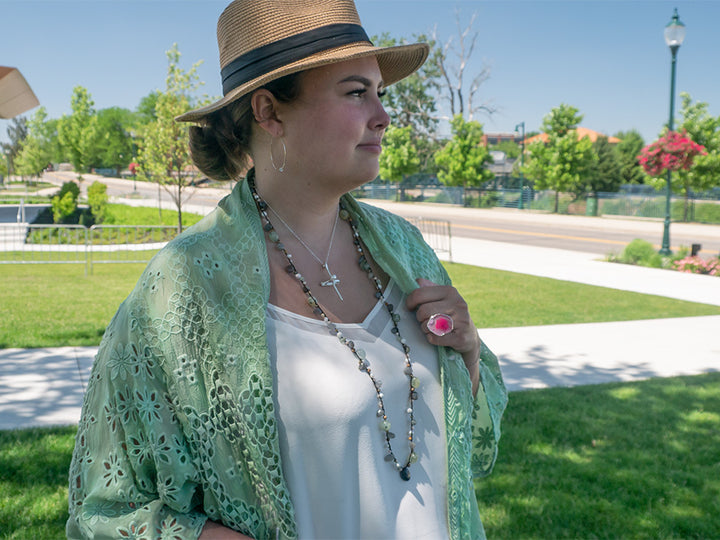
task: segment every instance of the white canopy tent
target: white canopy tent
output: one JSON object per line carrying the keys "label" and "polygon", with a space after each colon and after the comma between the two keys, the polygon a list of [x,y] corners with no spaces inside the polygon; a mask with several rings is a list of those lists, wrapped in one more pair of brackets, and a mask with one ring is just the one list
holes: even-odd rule
{"label": "white canopy tent", "polygon": [[10,119],[31,109],[39,105],[39,101],[27,82],[18,69],[10,67],[0,66],[0,119]]}

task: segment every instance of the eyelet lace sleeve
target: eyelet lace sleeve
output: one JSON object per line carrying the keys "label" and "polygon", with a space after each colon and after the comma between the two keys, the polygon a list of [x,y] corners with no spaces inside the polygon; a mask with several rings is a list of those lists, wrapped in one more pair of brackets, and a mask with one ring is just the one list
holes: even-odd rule
{"label": "eyelet lace sleeve", "polygon": [[70,473],[68,538],[100,537],[113,538],[196,538],[208,517],[194,509],[201,503],[196,467],[169,396],[162,372],[147,340],[134,338],[130,329],[138,323],[139,314],[126,303],[115,316],[101,345],[91,373],[79,426]]}

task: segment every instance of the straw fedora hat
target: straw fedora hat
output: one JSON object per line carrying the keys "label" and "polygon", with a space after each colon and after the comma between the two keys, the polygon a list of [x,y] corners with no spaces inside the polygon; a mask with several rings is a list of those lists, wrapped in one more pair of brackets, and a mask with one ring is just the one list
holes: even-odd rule
{"label": "straw fedora hat", "polygon": [[430,48],[422,43],[382,48],[374,47],[362,27],[353,0],[235,0],[225,8],[218,21],[217,34],[224,97],[210,105],[190,111],[175,118],[181,122],[199,122],[207,115],[218,110],[254,90],[285,75],[328,64],[369,56],[377,57],[385,87],[411,74],[423,64]]}

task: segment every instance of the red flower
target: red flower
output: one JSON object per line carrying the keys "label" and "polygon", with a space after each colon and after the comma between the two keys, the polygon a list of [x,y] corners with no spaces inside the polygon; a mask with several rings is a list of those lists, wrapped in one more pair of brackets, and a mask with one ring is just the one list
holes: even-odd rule
{"label": "red flower", "polygon": [[703,155],[707,154],[705,147],[694,142],[688,137],[684,129],[682,133],[671,131],[650,145],[643,148],[637,159],[645,171],[651,176],[659,176],[666,171],[675,171],[681,169],[689,169],[696,155]]}

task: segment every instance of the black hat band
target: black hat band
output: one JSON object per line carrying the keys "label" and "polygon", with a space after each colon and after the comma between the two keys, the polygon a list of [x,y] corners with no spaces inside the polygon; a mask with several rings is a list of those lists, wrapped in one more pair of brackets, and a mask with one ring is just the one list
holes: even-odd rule
{"label": "black hat band", "polygon": [[367,34],[361,26],[354,24],[332,24],[291,36],[268,44],[243,54],[224,67],[221,71],[223,90],[223,95],[227,95],[232,90],[237,87],[274,70],[317,53],[349,44],[363,41],[371,44]]}

